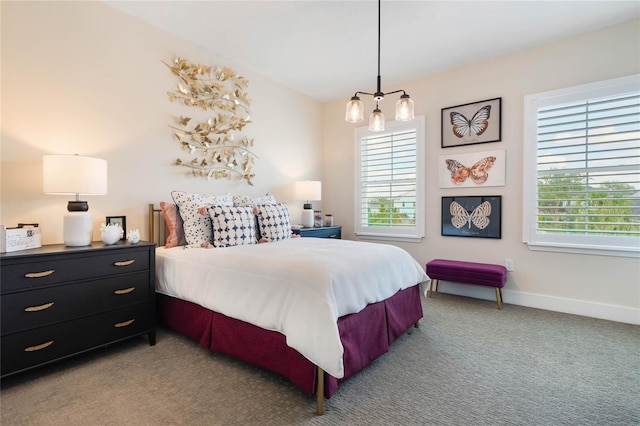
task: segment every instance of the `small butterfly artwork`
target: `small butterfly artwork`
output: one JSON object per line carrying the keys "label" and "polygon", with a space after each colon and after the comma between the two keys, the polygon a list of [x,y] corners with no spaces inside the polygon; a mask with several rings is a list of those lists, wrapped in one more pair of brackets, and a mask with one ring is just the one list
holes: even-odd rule
{"label": "small butterfly artwork", "polygon": [[453,159],[446,159],[447,168],[451,173],[451,181],[455,184],[460,184],[464,182],[469,178],[477,184],[481,184],[487,181],[488,177],[489,177],[488,170],[495,164],[496,158],[495,156],[488,156],[476,162],[471,167],[467,167],[458,161]]}
{"label": "small butterfly artwork", "polygon": [[482,107],[469,119],[459,112],[453,111],[450,114],[450,119],[452,126],[452,132],[456,137],[461,138],[468,136],[470,137],[482,135],[488,128],[491,109],[491,105],[486,105]]}
{"label": "small butterfly artwork", "polygon": [[441,232],[443,236],[468,237],[491,238],[501,239],[502,205],[502,196],[464,196],[442,197],[441,222]]}
{"label": "small butterfly artwork", "polygon": [[461,205],[454,200],[450,205],[451,223],[455,228],[459,229],[467,225],[470,230],[472,224],[481,230],[486,228],[490,222],[489,216],[491,215],[491,203],[488,201],[484,201],[470,212],[469,212]]}

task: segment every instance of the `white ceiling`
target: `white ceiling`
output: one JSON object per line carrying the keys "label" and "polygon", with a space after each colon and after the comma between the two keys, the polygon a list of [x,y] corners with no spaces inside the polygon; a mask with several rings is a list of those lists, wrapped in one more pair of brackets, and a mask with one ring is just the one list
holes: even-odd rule
{"label": "white ceiling", "polygon": [[[320,101],[351,97],[355,91],[374,92],[376,88],[378,7],[377,2],[370,0],[348,1],[329,0],[319,1],[124,1],[105,0],[107,4],[185,39],[212,52],[222,60],[229,60]],[[398,89],[397,84],[433,73],[457,67],[640,18],[640,1],[415,1],[383,0],[381,7],[381,72],[383,89]]]}

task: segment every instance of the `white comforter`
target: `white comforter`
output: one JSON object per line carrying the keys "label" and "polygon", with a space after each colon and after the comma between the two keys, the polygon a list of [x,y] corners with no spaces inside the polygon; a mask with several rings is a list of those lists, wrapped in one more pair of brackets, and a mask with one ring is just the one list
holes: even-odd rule
{"label": "white comforter", "polygon": [[158,248],[156,260],[156,290],[160,293],[189,301],[223,314],[285,335],[287,344],[337,379],[344,376],[342,357],[343,349],[339,336],[337,324],[338,317],[360,311],[368,304],[386,299],[401,290],[423,282],[421,290],[425,294],[428,278],[423,269],[406,251],[392,245],[314,238],[295,238],[272,243],[211,249]]}

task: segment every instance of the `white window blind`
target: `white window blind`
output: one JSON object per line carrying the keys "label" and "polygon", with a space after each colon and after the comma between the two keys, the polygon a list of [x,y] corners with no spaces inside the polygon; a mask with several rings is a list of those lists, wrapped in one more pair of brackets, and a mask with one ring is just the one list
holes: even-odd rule
{"label": "white window blind", "polygon": [[423,170],[423,118],[419,118],[409,122],[397,122],[387,123],[387,130],[383,132],[369,132],[366,128],[358,129],[356,142],[359,162],[356,179],[356,232],[359,236],[370,237],[405,238],[410,239],[423,237],[424,220]]}
{"label": "white window blind", "polygon": [[629,254],[640,250],[640,79],[634,78],[605,82],[568,89],[564,94],[555,91],[552,95],[529,98],[525,109],[530,115],[525,120],[535,120],[535,140],[525,140],[526,145],[533,143],[535,150],[530,150],[530,158],[525,157],[525,162],[535,163],[534,172],[529,175],[530,206],[525,206],[525,213],[532,208],[533,212],[525,223],[529,228],[524,240],[533,246],[540,245],[576,248],[586,250],[614,250]]}

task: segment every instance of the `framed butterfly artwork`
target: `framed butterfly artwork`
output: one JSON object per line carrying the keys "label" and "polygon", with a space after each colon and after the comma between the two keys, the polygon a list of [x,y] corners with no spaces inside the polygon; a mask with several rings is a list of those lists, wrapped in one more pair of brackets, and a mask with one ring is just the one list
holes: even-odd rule
{"label": "framed butterfly artwork", "polygon": [[439,184],[439,188],[463,188],[485,186],[504,186],[506,181],[506,154],[505,150],[493,150],[489,151],[471,153],[443,155],[439,156],[438,164]]}
{"label": "framed butterfly artwork", "polygon": [[501,196],[464,196],[462,197],[442,197],[442,227],[441,235],[446,236],[473,237],[501,239]]}
{"label": "framed butterfly artwork", "polygon": [[441,109],[441,147],[446,148],[467,145],[501,141],[501,97],[488,100],[466,104]]}

